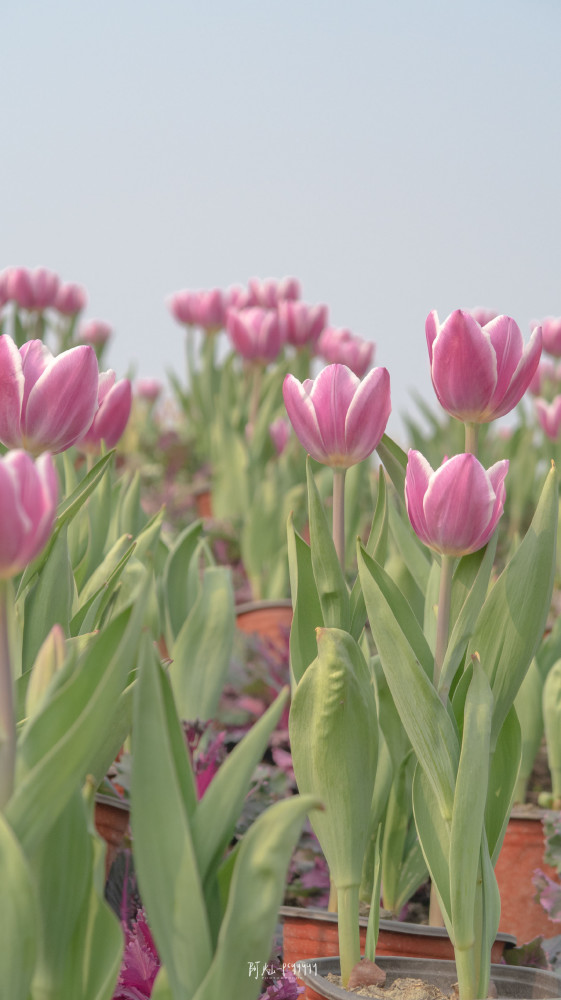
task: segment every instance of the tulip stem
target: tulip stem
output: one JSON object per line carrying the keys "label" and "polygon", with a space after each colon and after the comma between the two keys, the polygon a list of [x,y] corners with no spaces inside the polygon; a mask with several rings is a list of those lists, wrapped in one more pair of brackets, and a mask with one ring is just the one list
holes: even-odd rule
{"label": "tulip stem", "polygon": [[441,566],[438,605],[433,680],[434,686],[438,691],[440,680],[441,671],[445,656],[449,637],[452,580],[455,559],[451,556],[442,554],[441,559]]}
{"label": "tulip stem", "polygon": [[261,364],[257,363],[251,366],[251,390],[249,410],[249,416],[247,428],[250,441],[253,436],[259,408],[261,395],[261,390],[264,370]]}
{"label": "tulip stem", "polygon": [[4,809],[13,792],[16,748],[16,731],[14,713],[13,684],[10,650],[10,640],[8,616],[8,600],[9,586],[7,580],[0,580],[0,587],[0,810]]}
{"label": "tulip stem", "polygon": [[341,568],[344,574],[345,568],[345,536],[344,513],[344,499],[345,477],[346,469],[342,468],[333,468],[333,523],[332,531],[334,544]]}
{"label": "tulip stem", "polygon": [[471,422],[465,422],[465,452],[470,453],[477,457],[478,449],[479,424]]}

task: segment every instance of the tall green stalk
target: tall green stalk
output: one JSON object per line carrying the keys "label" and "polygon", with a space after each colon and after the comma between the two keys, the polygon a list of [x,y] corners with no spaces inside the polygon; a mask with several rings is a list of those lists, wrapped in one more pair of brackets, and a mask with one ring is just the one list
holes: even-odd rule
{"label": "tall green stalk", "polygon": [[333,471],[333,539],[336,551],[343,574],[345,569],[345,520],[344,499],[345,479],[346,469],[334,468]]}
{"label": "tall green stalk", "polygon": [[14,712],[13,684],[10,649],[10,641],[8,615],[8,599],[10,591],[9,581],[1,580],[0,585],[0,810],[3,810],[10,798],[14,787],[14,781],[16,746],[16,732]]}

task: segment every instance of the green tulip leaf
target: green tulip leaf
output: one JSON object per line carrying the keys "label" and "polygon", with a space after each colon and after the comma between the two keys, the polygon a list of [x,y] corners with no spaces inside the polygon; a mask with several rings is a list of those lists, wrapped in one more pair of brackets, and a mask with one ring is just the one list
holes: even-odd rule
{"label": "green tulip leaf", "polygon": [[288,555],[293,611],[293,618],[290,636],[290,664],[293,684],[298,684],[306,669],[317,655],[316,629],[324,625],[323,615],[314,577],[310,548],[295,530],[291,515],[288,521]]}
{"label": "green tulip leaf", "polygon": [[[297,796],[290,799],[276,803],[259,816],[244,837],[236,859],[229,890],[228,901],[221,927],[213,960],[205,979],[194,995],[193,1000],[215,1000],[219,997],[234,997],[238,1000],[255,1000],[260,995],[263,966],[268,960],[273,936],[283,895],[287,868],[307,813],[319,806],[318,800],[311,796]],[[252,968],[258,974],[251,975]]]}
{"label": "green tulip leaf", "polygon": [[27,861],[12,828],[0,811],[0,883],[2,887],[2,904],[0,908],[0,967],[2,971],[2,990],[8,1000],[28,1000],[36,958],[40,928],[40,915],[35,886]]}
{"label": "green tulip leaf", "polygon": [[171,647],[185,621],[191,606],[189,599],[187,570],[199,543],[203,527],[200,520],[188,526],[179,536],[169,554],[165,564],[163,577],[166,613],[166,630],[169,646]]}

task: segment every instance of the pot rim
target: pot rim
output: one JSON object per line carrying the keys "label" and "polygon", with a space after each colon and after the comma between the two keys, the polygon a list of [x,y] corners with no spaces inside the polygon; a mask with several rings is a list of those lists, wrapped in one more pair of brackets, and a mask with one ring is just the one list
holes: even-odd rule
{"label": "pot rim", "polygon": [[[510,966],[506,964],[491,964],[491,977],[499,988],[501,983],[508,987],[508,983],[532,987],[525,992],[535,997],[540,986],[550,1000],[561,1000],[561,979],[555,972],[522,966]],[[330,958],[305,959],[294,963],[295,974],[307,985],[316,990],[323,990],[323,996],[328,1000],[350,1000],[357,995],[328,981],[324,976],[330,972],[340,973],[339,958]],[[412,958],[397,956],[381,956],[375,962],[383,969],[392,964],[403,976],[412,975],[416,978],[423,978],[432,969],[433,975],[437,976],[439,972],[444,977],[449,970],[452,980],[456,977],[455,964],[452,960]],[[515,990],[518,1000],[522,999]],[[552,996],[555,987],[556,996]]]}
{"label": "pot rim", "polygon": [[292,608],[292,601],[289,597],[285,599],[277,599],[263,600],[240,603],[235,606],[235,611],[236,615],[243,614],[249,612],[261,610],[268,610],[276,607],[287,608]]}
{"label": "pot rim", "polygon": [[96,793],[95,798],[96,803],[107,805],[128,813],[130,813],[130,804],[128,801],[119,799],[113,796],[102,793]]}
{"label": "pot rim", "polygon": [[[436,938],[449,937],[446,928],[384,918],[379,919],[379,929],[400,934],[408,934]],[[282,917],[292,917],[297,919],[309,917],[316,920],[332,923],[337,923],[337,914],[318,908],[304,908],[288,906],[281,906],[278,913]],[[495,939],[513,947],[517,944],[516,936],[503,932],[498,932]],[[358,918],[360,927],[368,927],[368,917],[362,916]]]}

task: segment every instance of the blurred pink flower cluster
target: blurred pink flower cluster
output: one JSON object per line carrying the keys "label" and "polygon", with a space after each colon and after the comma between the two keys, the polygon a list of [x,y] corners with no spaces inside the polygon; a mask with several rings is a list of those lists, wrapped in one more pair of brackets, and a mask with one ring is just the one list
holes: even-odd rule
{"label": "blurred pink flower cluster", "polygon": [[53,309],[65,316],[74,316],[83,310],[87,301],[87,295],[82,287],[74,283],[63,283],[55,273],[41,266],[33,270],[23,267],[14,267],[5,268],[0,274],[0,307],[10,302],[27,311],[41,312],[47,309]]}
{"label": "blurred pink flower cluster", "polygon": [[235,349],[245,360],[265,364],[275,360],[285,346],[308,351],[311,356],[319,356],[329,363],[345,363],[360,379],[373,362],[375,344],[356,336],[346,329],[328,328],[328,308],[324,304],[310,305],[302,301],[300,284],[296,278],[287,277],[281,280],[251,278],[247,287],[233,286],[225,291],[216,288],[205,291],[182,290],[168,297],[168,306],[175,319],[183,325],[200,328],[211,335],[225,328]]}

